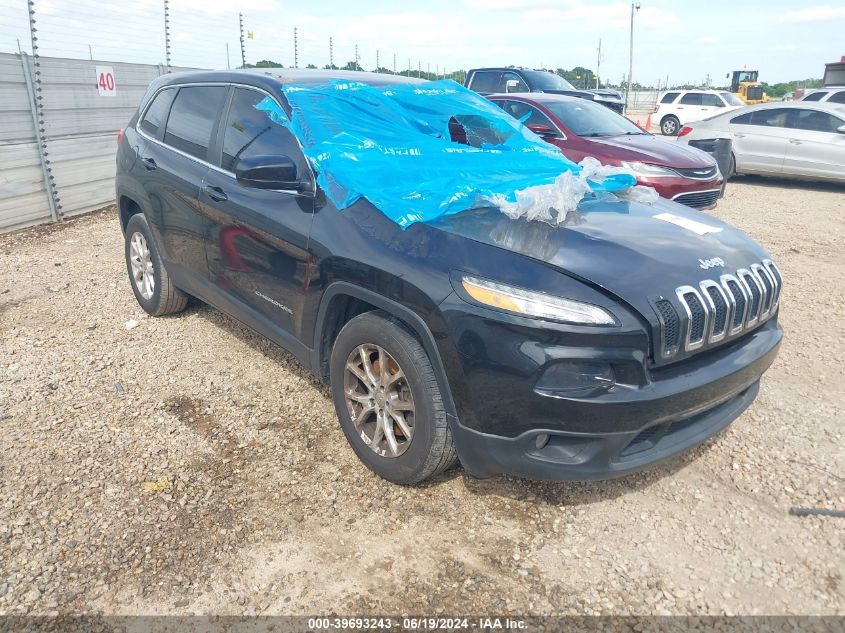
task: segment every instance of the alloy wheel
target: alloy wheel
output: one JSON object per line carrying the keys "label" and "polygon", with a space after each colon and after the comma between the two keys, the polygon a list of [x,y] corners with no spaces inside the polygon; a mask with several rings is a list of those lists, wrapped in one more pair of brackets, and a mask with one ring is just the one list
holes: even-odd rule
{"label": "alloy wheel", "polygon": [[154,268],[150,251],[146,239],[143,234],[139,232],[134,232],[130,239],[130,263],[132,271],[133,282],[136,288],[145,300],[149,300],[152,298],[155,288]]}
{"label": "alloy wheel", "polygon": [[398,363],[384,348],[373,344],[364,344],[355,348],[347,359],[344,374],[344,392],[347,406],[354,427],[364,442],[375,452],[383,457],[394,458],[403,454],[408,448],[413,438],[415,409],[413,395],[405,375]]}

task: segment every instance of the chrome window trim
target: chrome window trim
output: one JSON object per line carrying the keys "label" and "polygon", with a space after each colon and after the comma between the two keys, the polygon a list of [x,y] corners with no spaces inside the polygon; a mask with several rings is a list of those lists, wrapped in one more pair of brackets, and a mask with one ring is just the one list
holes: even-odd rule
{"label": "chrome window trim", "polygon": [[[746,321],[750,307],[750,298],[744,285],[735,275],[729,274],[724,274],[720,276],[720,281],[727,294],[732,307],[730,325],[728,329],[728,335],[731,336],[738,334],[744,330]],[[736,317],[736,313],[737,307],[735,298],[729,284],[732,280],[736,284],[744,299],[743,313],[738,326],[734,327],[733,323]]]}
{"label": "chrome window trim", "polygon": [[[705,300],[708,302],[712,317],[705,337],[708,343],[716,343],[726,338],[730,323],[728,319],[731,315],[730,303],[724,293],[720,285],[713,280],[709,279],[700,282],[701,293]],[[717,308],[707,289],[711,287],[715,288],[720,295],[725,303],[726,309],[726,320],[722,332],[718,334],[715,333]]]}
{"label": "chrome window trim", "polygon": [[[683,338],[685,351],[693,351],[702,347],[707,339],[707,334],[709,329],[710,313],[698,290],[692,286],[686,285],[676,288],[676,294],[686,314],[687,318],[685,332]],[[694,294],[699,302],[704,312],[704,325],[701,339],[697,341],[691,341],[692,317],[692,312],[684,296],[690,293]]]}
{"label": "chrome window trim", "polygon": [[[237,182],[234,173],[217,166],[207,161],[187,153],[150,136],[140,129],[140,123],[154,100],[160,92],[167,89],[189,87],[235,87],[253,90],[268,96],[280,107],[281,106],[275,96],[263,89],[252,85],[233,82],[186,82],[182,83],[168,84],[159,88],[149,99],[140,113],[134,129],[142,137],[162,147],[175,152],[184,157],[192,160],[217,172],[228,176]],[[294,135],[305,159],[305,163],[308,167],[314,188],[307,192],[303,192],[289,189],[273,190],[282,193],[297,195],[316,195],[316,176],[308,160],[305,156],[301,142]]]}

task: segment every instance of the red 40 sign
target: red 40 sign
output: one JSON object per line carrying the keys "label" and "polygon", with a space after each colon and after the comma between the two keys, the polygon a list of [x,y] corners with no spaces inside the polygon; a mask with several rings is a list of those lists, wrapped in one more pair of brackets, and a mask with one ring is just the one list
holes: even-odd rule
{"label": "red 40 sign", "polygon": [[100,96],[116,96],[116,86],[113,68],[105,66],[96,66],[96,77],[98,92]]}

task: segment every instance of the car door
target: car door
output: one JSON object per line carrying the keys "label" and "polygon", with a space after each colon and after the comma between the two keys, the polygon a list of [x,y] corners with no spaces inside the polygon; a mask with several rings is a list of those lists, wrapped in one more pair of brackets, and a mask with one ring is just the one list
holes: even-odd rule
{"label": "car door", "polygon": [[725,104],[718,95],[709,93],[702,93],[701,96],[702,104],[699,110],[699,119],[705,119],[720,113],[725,106]]}
{"label": "car door", "polygon": [[790,108],[764,108],[747,112],[731,119],[729,124],[732,140],[732,147],[738,172],[743,173],[778,174],[782,173],[787,144],[787,122],[790,116]]}
{"label": "car door", "polygon": [[838,127],[845,125],[845,120],[823,111],[802,108],[795,110],[788,129],[788,141],[783,169],[784,174],[845,180],[845,134],[837,132]]}
{"label": "car door", "polygon": [[[217,117],[225,102],[227,87],[219,86],[188,86],[166,89],[156,95],[141,120],[138,131],[146,140],[139,152],[139,162],[143,167],[145,175],[143,179],[149,222],[169,273],[180,287],[190,290],[196,282],[207,277],[207,266],[204,242],[206,223],[199,205],[199,191],[208,168],[207,155]],[[160,102],[163,97],[173,102]],[[166,116],[161,110],[166,105]]]}
{"label": "car door", "polygon": [[[298,355],[302,312],[301,305],[311,270],[307,247],[313,212],[313,175],[296,139],[288,129],[273,120],[273,116],[285,115],[275,98],[257,89],[235,86],[223,114],[214,155],[214,166],[206,176],[200,197],[210,222],[207,252],[210,279],[218,299],[224,303],[233,302],[238,317],[273,338]],[[302,193],[295,190],[271,190],[245,186],[236,180],[235,171],[240,160],[287,155],[296,163],[298,175],[305,184]]]}
{"label": "car door", "polygon": [[682,95],[675,107],[675,113],[682,125],[689,122],[697,121],[701,119],[702,99],[702,94],[697,92],[687,92]]}
{"label": "car door", "polygon": [[514,93],[529,92],[530,90],[527,84],[519,74],[511,71],[504,71],[501,76],[496,91],[500,93]]}

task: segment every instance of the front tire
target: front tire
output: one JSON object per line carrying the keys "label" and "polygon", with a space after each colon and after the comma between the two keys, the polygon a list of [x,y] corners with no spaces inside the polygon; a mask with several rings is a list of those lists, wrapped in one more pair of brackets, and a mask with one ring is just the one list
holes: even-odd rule
{"label": "front tire", "polygon": [[423,347],[404,325],[383,312],[377,311],[359,315],[348,322],[339,333],[332,350],[330,373],[332,396],[336,411],[346,438],[361,461],[371,470],[385,479],[398,484],[415,484],[447,469],[456,463],[457,457],[441,394],[432,365]]}
{"label": "front tire", "polygon": [[675,136],[678,134],[680,127],[680,122],[678,118],[672,115],[668,115],[661,122],[661,131],[663,135],[671,136]]}
{"label": "front tire", "polygon": [[188,302],[188,296],[173,284],[164,266],[145,216],[139,213],[131,217],[125,229],[125,260],[133,292],[140,306],[151,316],[160,316],[180,312],[185,308]]}

